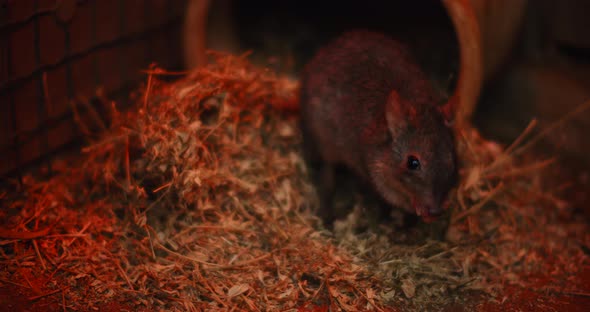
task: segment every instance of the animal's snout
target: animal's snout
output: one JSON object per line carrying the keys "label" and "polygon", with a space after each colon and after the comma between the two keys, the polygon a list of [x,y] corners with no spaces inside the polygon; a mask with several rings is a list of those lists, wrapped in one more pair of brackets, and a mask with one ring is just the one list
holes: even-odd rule
{"label": "animal's snout", "polygon": [[424,200],[421,202],[414,201],[414,207],[417,215],[422,217],[426,221],[433,221],[444,213],[445,209],[445,205],[444,205],[438,201],[434,200]]}
{"label": "animal's snout", "polygon": [[435,221],[439,216],[443,214],[444,210],[441,205],[424,205],[426,206],[418,207],[416,211],[418,215],[422,217],[422,220],[427,223],[430,223]]}
{"label": "animal's snout", "polygon": [[435,217],[439,216],[443,213],[443,209],[438,205],[421,204],[423,205],[419,205],[415,206],[415,210],[417,214],[417,215],[425,217]]}
{"label": "animal's snout", "polygon": [[442,206],[440,205],[432,205],[427,207],[428,215],[433,217],[437,217],[443,214],[444,210]]}

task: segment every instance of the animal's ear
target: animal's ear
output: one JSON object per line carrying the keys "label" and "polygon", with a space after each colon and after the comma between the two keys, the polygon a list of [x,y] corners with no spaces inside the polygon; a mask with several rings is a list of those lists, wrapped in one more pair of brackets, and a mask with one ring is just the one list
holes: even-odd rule
{"label": "animal's ear", "polygon": [[387,122],[388,127],[393,136],[400,131],[402,131],[415,122],[417,117],[417,112],[415,107],[408,102],[400,98],[398,93],[395,91],[391,91],[386,104],[385,115]]}
{"label": "animal's ear", "polygon": [[443,105],[437,106],[437,108],[441,114],[447,126],[452,126],[455,120],[455,115],[457,99],[453,97],[448,100],[448,102]]}

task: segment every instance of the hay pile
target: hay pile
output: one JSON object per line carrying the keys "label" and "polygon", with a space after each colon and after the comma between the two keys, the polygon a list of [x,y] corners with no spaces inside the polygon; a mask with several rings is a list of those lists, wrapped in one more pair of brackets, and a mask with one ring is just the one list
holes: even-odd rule
{"label": "hay pile", "polygon": [[505,149],[479,138],[474,130],[463,130],[460,142],[463,181],[455,195],[447,241],[422,240],[419,244],[393,244],[391,230],[376,227],[359,233],[365,219],[354,216],[361,210],[356,208],[344,222],[337,224],[335,234],[320,230],[312,211],[317,203],[300,154],[296,115],[273,108],[293,105],[295,85],[269,72],[252,66],[242,57],[215,55],[216,63],[170,84],[159,81],[157,71],[152,71],[145,91],[136,97],[137,109],[125,114],[117,111],[113,103],[110,131],[84,149],[83,164],[58,163],[58,174],[48,181],[37,181],[29,175],[16,190],[1,191],[0,283],[21,289],[33,302],[45,297],[64,309],[86,310],[103,307],[108,303],[122,303],[132,310],[286,310],[331,308],[352,311],[393,307],[420,309],[460,301],[467,292],[478,290],[497,298],[506,282],[527,285],[527,274],[554,274],[564,280],[589,260],[580,247],[590,243],[587,227],[572,218],[568,206],[543,187],[540,168],[549,163],[533,163],[518,150]]}

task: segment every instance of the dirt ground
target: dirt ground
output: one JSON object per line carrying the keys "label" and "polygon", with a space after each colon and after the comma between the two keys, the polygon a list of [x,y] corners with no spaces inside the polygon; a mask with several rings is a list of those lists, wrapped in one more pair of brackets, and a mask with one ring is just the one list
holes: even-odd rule
{"label": "dirt ground", "polygon": [[[504,302],[493,302],[475,295],[469,299],[467,304],[462,305],[452,304],[441,308],[441,311],[455,312],[466,311],[508,311],[587,311],[590,306],[590,268],[586,268],[575,283],[579,283],[589,293],[583,294],[559,294],[545,293],[515,286],[506,288],[505,298]],[[62,304],[56,304],[54,296],[61,297],[60,292],[42,298],[30,300],[30,293],[23,292],[22,288],[15,286],[8,285],[0,288],[0,311],[22,311],[35,312],[67,311]],[[125,299],[120,301],[105,304],[98,310],[104,312],[135,311],[130,306],[126,305]],[[326,307],[318,307],[309,311],[324,311]],[[539,281],[539,289],[547,282]],[[136,311],[143,312],[151,310],[144,308]],[[391,310],[398,310],[393,306]]]}

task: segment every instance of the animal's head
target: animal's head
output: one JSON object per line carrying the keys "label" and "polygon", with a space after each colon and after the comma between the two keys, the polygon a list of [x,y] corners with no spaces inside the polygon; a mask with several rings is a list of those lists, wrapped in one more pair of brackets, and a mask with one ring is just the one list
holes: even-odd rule
{"label": "animal's head", "polygon": [[442,214],[444,210],[443,206],[449,192],[457,184],[457,160],[454,136],[452,130],[448,125],[448,116],[444,109],[440,109],[432,105],[414,105],[393,91],[387,100],[385,112],[388,134],[388,140],[378,148],[367,160],[369,174],[379,193],[391,204],[417,214],[427,220]]}

